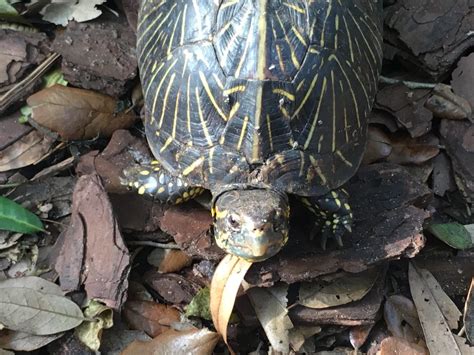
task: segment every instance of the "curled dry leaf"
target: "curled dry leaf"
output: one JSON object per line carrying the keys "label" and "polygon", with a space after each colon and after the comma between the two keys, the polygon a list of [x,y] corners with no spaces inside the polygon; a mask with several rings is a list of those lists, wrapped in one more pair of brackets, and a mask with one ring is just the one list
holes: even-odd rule
{"label": "curled dry leaf", "polygon": [[62,86],[63,85],[56,85],[42,90],[29,97],[27,101],[28,105],[32,107],[32,117],[35,122],[57,133],[65,140],[70,140],[91,139],[99,136],[110,137],[114,131],[123,128],[127,128],[133,124],[136,118],[133,113],[116,113],[117,102],[114,98],[101,94],[92,91]]}
{"label": "curled dry leaf", "polygon": [[474,277],[471,281],[470,289],[469,290],[465,304],[463,317],[464,325],[465,330],[467,339],[469,340],[470,344],[474,346]]}
{"label": "curled dry leaf", "polygon": [[[411,293],[414,301],[425,337],[427,347],[432,354],[463,354],[450,329],[457,328],[457,322],[455,313],[460,313],[452,302],[429,272],[425,270],[420,270],[410,262],[409,269],[409,281]],[[427,278],[428,273],[432,277]]]}
{"label": "curled dry leaf", "polygon": [[91,300],[84,310],[84,315],[89,319],[85,321],[75,329],[75,335],[89,348],[95,351],[98,351],[101,344],[102,333],[103,329],[110,329],[113,325],[113,313],[112,309],[97,301]]}
{"label": "curled dry leaf", "polygon": [[221,334],[227,344],[227,327],[234,305],[239,288],[246,274],[252,263],[232,255],[226,255],[217,268],[212,279],[210,291],[210,309],[214,325],[219,334]]}
{"label": "curled dry leaf", "polygon": [[152,337],[154,337],[170,329],[171,323],[179,322],[180,318],[180,314],[178,310],[169,306],[150,301],[127,301],[122,313],[127,322],[130,324],[133,329],[142,330]]}
{"label": "curled dry leaf", "polygon": [[205,328],[200,330],[194,329],[182,331],[170,330],[158,336],[149,342],[135,341],[128,346],[121,354],[126,355],[146,354],[149,355],[174,354],[205,355],[212,354],[215,347],[219,339],[219,335]]}
{"label": "curled dry leaf", "polygon": [[290,350],[290,330],[294,328],[293,324],[288,315],[287,305],[288,301],[287,297],[288,285],[283,284],[270,288],[252,288],[246,291],[254,308],[258,318],[273,349],[280,353],[287,354]]}
{"label": "curled dry leaf", "polygon": [[0,172],[3,172],[28,166],[39,162],[43,159],[48,156],[54,142],[51,138],[44,136],[37,131],[32,131],[11,145],[0,151]]}
{"label": "curled dry leaf", "polygon": [[465,99],[455,94],[450,86],[443,84],[437,84],[432,94],[425,104],[425,107],[434,113],[437,117],[449,119],[460,120],[472,117],[472,109],[470,103]]}
{"label": "curled dry leaf", "polygon": [[351,274],[347,273],[342,276],[329,282],[330,283],[319,281],[304,283],[301,285],[299,293],[299,304],[310,308],[321,309],[345,304],[362,299],[373,287],[380,273],[377,268],[373,268],[357,274]]}

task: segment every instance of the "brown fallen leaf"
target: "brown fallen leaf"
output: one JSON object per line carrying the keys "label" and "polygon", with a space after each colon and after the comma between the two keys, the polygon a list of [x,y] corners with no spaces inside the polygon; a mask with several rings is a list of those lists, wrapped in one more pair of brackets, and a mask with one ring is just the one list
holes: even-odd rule
{"label": "brown fallen leaf", "polygon": [[165,273],[179,272],[185,267],[189,266],[192,262],[192,258],[182,251],[174,249],[166,249],[156,248],[148,255],[147,260],[149,264],[158,267],[158,272]]}
{"label": "brown fallen leaf", "polygon": [[217,333],[209,331],[206,327],[202,329],[194,329],[182,331],[170,330],[161,334],[149,342],[135,341],[125,348],[121,355],[134,355],[138,354],[147,355],[177,354],[202,355],[211,355],[219,339],[219,335]]}
{"label": "brown fallen leaf", "polygon": [[114,98],[98,93],[92,91],[62,86],[63,85],[56,85],[42,90],[27,98],[27,103],[32,109],[32,117],[34,121],[52,131],[57,133],[65,140],[70,140],[91,139],[99,136],[110,137],[114,131],[123,128],[128,128],[135,122],[136,116],[132,113],[120,113],[116,112],[118,102]]}
{"label": "brown fallen leaf", "polygon": [[469,340],[470,344],[474,346],[474,277],[471,281],[471,283],[468,294],[466,299],[463,318],[465,331],[467,339]]}
{"label": "brown fallen leaf", "polygon": [[434,284],[429,280],[427,280],[417,267],[410,263],[409,266],[409,281],[411,293],[413,298],[424,333],[427,346],[431,354],[446,354],[461,355],[463,353],[458,345],[454,336],[451,331],[451,326],[445,317],[445,314],[441,308],[449,308],[449,305],[440,305],[444,303],[444,296],[441,300],[437,298],[442,291],[439,286]]}
{"label": "brown fallen leaf", "polygon": [[246,274],[252,263],[232,255],[226,255],[222,260],[216,269],[211,284],[210,291],[210,309],[214,325],[218,333],[222,335],[224,341],[227,345],[227,327],[234,305],[239,288]]}
{"label": "brown fallen leaf", "polygon": [[290,352],[290,331],[294,326],[288,315],[287,303],[288,303],[287,295],[288,291],[288,285],[283,284],[270,288],[250,288],[247,293],[259,320],[272,347],[276,351],[285,354]]}
{"label": "brown fallen leaf", "polygon": [[360,300],[372,289],[380,273],[378,268],[374,268],[355,274],[345,273],[340,277],[334,279],[329,282],[307,282],[301,284],[299,294],[299,304],[310,308],[319,309],[327,308],[341,305]]}
{"label": "brown fallen leaf", "polygon": [[425,104],[425,107],[431,111],[438,117],[447,119],[462,120],[467,118],[471,119],[472,115],[472,109],[470,104],[466,99],[455,94],[450,86],[445,84],[437,84],[432,94]]}
{"label": "brown fallen leaf", "polygon": [[362,325],[353,327],[350,329],[349,338],[350,341],[352,346],[357,350],[361,348],[364,345],[368,338],[371,331],[374,326],[374,324],[370,324],[366,325]]}
{"label": "brown fallen leaf", "polygon": [[3,172],[28,166],[37,163],[48,156],[54,142],[51,138],[44,136],[37,131],[32,131],[9,146],[0,152],[0,172]]}
{"label": "brown fallen leaf", "polygon": [[134,330],[142,330],[152,337],[155,337],[170,329],[171,324],[180,321],[180,314],[178,310],[169,306],[150,301],[127,301],[122,312],[125,319]]}
{"label": "brown fallen leaf", "polygon": [[408,355],[429,355],[428,349],[427,349],[420,345],[413,343],[411,343],[404,339],[395,337],[389,337],[384,339],[381,343],[380,352],[377,354],[384,355],[401,355],[399,354]]}

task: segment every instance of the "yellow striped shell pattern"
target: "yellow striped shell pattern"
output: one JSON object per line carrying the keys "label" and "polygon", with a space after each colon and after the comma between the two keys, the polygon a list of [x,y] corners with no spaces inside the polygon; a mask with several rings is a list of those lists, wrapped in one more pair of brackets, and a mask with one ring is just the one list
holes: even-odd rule
{"label": "yellow striped shell pattern", "polygon": [[235,183],[268,185],[280,190],[305,196],[320,195],[340,186],[354,174],[360,162],[366,142],[367,119],[376,91],[382,56],[382,0],[143,0],[139,17],[137,50],[146,106],[145,128],[151,149],[164,168],[173,174],[181,176],[192,185],[200,186],[213,190],[216,186]]}

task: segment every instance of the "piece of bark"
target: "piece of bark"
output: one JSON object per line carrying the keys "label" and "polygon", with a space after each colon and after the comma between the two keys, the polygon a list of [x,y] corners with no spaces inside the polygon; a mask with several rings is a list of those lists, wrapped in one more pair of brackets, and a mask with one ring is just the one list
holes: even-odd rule
{"label": "piece of bark", "polygon": [[254,264],[245,279],[252,284],[269,286],[279,281],[290,283],[310,280],[320,276],[342,270],[350,272],[359,272],[383,261],[397,259],[403,257],[413,257],[423,248],[425,241],[422,231],[423,222],[431,215],[423,209],[432,198],[432,193],[426,186],[418,182],[400,166],[389,164],[374,164],[360,169],[359,173],[347,185],[355,220],[352,233],[346,234],[343,239],[344,248],[322,251],[317,240],[310,241],[307,237],[310,233],[313,216],[307,215],[297,223],[291,224],[289,245],[274,257],[261,263]]}
{"label": "piece of bark", "polygon": [[474,6],[470,0],[461,0],[454,2],[442,0],[400,0],[384,9],[385,21],[385,31],[384,35],[385,41],[399,50],[396,55],[410,66],[414,65],[436,80],[446,75],[461,55],[474,45],[474,37],[470,32],[474,26]]}
{"label": "piece of bark", "polygon": [[163,274],[151,269],[150,271],[145,274],[144,279],[145,283],[153,290],[157,293],[167,302],[171,304],[180,305],[189,304],[193,298],[201,288],[201,287],[180,275],[171,273]]}
{"label": "piece of bark", "polygon": [[193,202],[169,207],[164,213],[164,215],[160,222],[161,229],[172,236],[183,251],[190,255],[206,259],[217,260],[224,256],[224,252],[217,247],[211,232],[212,218],[210,212],[196,203]]}
{"label": "piece of bark", "polygon": [[125,301],[128,284],[128,275],[130,268],[130,256],[124,243],[116,220],[113,214],[111,205],[99,176],[95,175],[89,175],[78,178],[73,197],[73,207],[70,226],[63,236],[61,252],[56,263],[56,268],[61,280],[60,284],[63,290],[69,292],[77,290],[82,283],[89,299],[97,299],[118,310]]}
{"label": "piece of bark", "polygon": [[474,81],[474,53],[472,53],[467,56],[461,58],[457,64],[457,68],[453,71],[452,76],[451,85],[453,89],[454,93],[462,97],[468,101],[473,111],[474,111],[474,91],[472,85]]}
{"label": "piece of bark", "polygon": [[456,184],[465,197],[467,201],[474,202],[474,143],[474,125],[467,120],[461,121],[447,120],[445,119],[441,121],[440,131],[446,151],[452,162]]}
{"label": "piece of bark", "polygon": [[0,89],[0,93],[6,91],[5,89],[19,81],[36,65],[44,60],[49,52],[50,43],[46,34],[38,32],[38,33],[16,31],[10,30],[0,29]]}
{"label": "piece of bark", "polygon": [[323,309],[312,309],[307,307],[299,306],[290,309],[289,314],[292,321],[296,324],[321,325],[336,325],[353,326],[374,324],[377,318],[380,307],[383,300],[384,294],[385,277],[380,277],[370,292],[365,297],[358,301],[335,307]]}
{"label": "piece of bark", "polygon": [[116,97],[123,95],[128,89],[130,82],[137,74],[137,61],[135,53],[136,38],[134,33],[124,18],[105,19],[101,18],[100,22],[94,22],[82,23],[70,22],[64,31],[58,33],[53,43],[53,48],[55,52],[59,53],[63,56],[62,69],[66,80],[73,85],[85,89],[90,89]]}
{"label": "piece of bark", "polygon": [[425,89],[412,90],[402,84],[396,84],[384,88],[379,91],[376,98],[377,107],[383,109],[387,110],[396,117],[400,125],[407,129],[410,134],[413,138],[422,136],[431,130],[433,115],[431,111],[427,110],[424,106],[425,102],[429,95],[430,91]]}

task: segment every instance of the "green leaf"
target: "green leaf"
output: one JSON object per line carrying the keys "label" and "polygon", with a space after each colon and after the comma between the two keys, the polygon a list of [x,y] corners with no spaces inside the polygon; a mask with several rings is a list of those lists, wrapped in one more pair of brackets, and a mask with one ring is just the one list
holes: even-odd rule
{"label": "green leaf", "polygon": [[474,225],[469,225],[465,226],[458,223],[447,223],[445,224],[433,224],[428,227],[428,231],[441,240],[453,248],[461,250],[471,249],[474,245]]}
{"label": "green leaf", "polygon": [[55,69],[50,72],[43,77],[43,87],[46,88],[51,87],[57,84],[62,85],[67,87],[68,83],[64,78],[64,76],[60,69]]}
{"label": "green leaf", "polygon": [[37,216],[20,205],[4,197],[0,196],[0,230],[5,230],[22,233],[33,233],[45,230],[41,221]]}
{"label": "green leaf", "polygon": [[14,7],[10,5],[8,1],[6,0],[0,0],[0,17],[5,17],[18,16],[18,13]]}
{"label": "green leaf", "polygon": [[186,313],[185,313],[187,317],[193,316],[198,317],[209,320],[213,320],[212,319],[209,306],[210,304],[210,291],[209,287],[205,287],[198,292],[194,297],[186,308]]}

